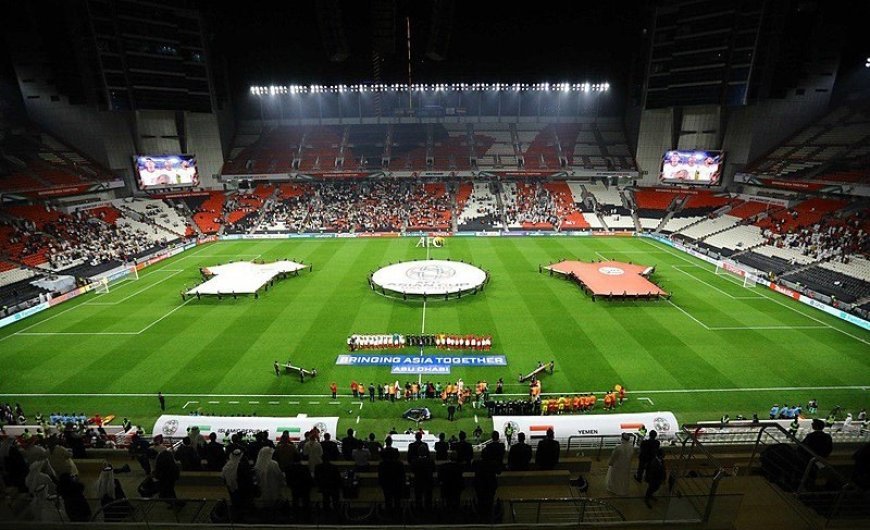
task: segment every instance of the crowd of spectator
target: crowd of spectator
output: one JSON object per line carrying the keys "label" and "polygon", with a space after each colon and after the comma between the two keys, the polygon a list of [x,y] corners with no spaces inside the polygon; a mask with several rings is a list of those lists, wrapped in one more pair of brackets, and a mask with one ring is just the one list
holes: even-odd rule
{"label": "crowd of spectator", "polygon": [[517,184],[517,192],[511,203],[505,205],[505,215],[508,225],[521,225],[525,223],[537,224],[546,223],[556,226],[560,220],[557,214],[556,203],[550,192],[539,182],[532,184]]}
{"label": "crowd of spectator", "polygon": [[859,214],[844,220],[840,220],[830,217],[824,219],[810,227],[806,227],[784,234],[777,233],[769,229],[765,229],[763,235],[768,238],[768,243],[775,246],[794,249],[816,261],[821,260],[834,260],[848,263],[849,255],[870,253],[870,236],[864,229],[863,224],[865,220]]}
{"label": "crowd of spectator", "polygon": [[103,220],[104,213],[96,218],[80,211],[70,215],[62,215],[56,220],[45,223],[42,229],[44,233],[50,237],[44,243],[47,250],[46,256],[49,266],[55,270],[61,270],[84,262],[93,266],[112,261],[130,261],[136,255],[152,248],[157,244],[166,244],[166,238],[156,242],[147,234],[141,230],[126,225],[110,223]]}

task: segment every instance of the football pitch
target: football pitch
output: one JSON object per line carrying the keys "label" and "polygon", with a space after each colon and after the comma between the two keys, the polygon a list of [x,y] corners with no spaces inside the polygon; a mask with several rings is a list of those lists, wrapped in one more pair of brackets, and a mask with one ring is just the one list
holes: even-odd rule
{"label": "football pitch", "polygon": [[[454,368],[450,376],[423,376],[423,381],[488,380],[491,390],[502,376],[508,398],[524,398],[528,385],[517,383],[517,374],[530,372],[539,362],[555,361],[555,373],[542,378],[543,393],[603,392],[621,383],[629,392],[620,412],[673,411],[681,423],[757,412],[763,419],[773,403],[803,404],[815,397],[823,415],[836,405],[853,412],[867,406],[870,383],[870,333],[761,287],[745,288],[739,278],[715,274],[712,266],[660,243],[642,238],[586,237],[493,238],[452,237],[440,248],[417,248],[415,238],[359,239],[257,240],[206,244],[140,271],[139,279],[115,283],[107,294],[90,293],[0,330],[0,401],[20,402],[27,413],[78,412],[126,417],[149,431],[160,414],[157,391],[166,394],[167,413],[276,416],[339,416],[339,433],[350,427],[382,436],[392,427],[408,428],[401,415],[412,404],[352,400],[349,382],[382,384],[396,379],[388,366],[366,367],[335,366],[337,355],[347,352],[346,338],[353,333],[445,333],[493,335],[492,353],[507,356],[508,367]],[[491,280],[484,292],[454,300],[406,301],[385,298],[369,288],[367,274],[391,262],[427,258],[464,260],[488,270]],[[657,267],[652,279],[673,295],[669,301],[594,301],[568,280],[538,272],[540,265],[567,258],[583,260],[612,259]],[[199,268],[232,261],[290,259],[313,264],[313,271],[282,280],[258,297],[181,299],[180,291],[199,282]],[[440,400],[424,401],[435,416],[426,429],[451,433],[491,427],[485,411],[467,405],[450,424]],[[318,377],[300,382],[296,375],[274,375],[273,360],[318,370]],[[333,402],[327,388],[335,380],[340,396]]]}

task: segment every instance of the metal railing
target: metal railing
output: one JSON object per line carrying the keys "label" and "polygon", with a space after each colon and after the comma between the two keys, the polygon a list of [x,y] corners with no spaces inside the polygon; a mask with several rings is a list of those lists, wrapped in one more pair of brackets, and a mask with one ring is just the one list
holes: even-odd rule
{"label": "metal railing", "polygon": [[[567,438],[565,452],[569,455],[572,448],[582,450],[591,450],[595,452],[595,457],[597,461],[601,461],[604,448],[613,448],[621,443],[621,435],[572,435]],[[635,434],[631,434],[633,445],[638,443],[639,440]]]}
{"label": "metal railing", "polygon": [[[793,500],[795,509],[807,519],[821,517],[827,525],[844,523],[848,526],[853,525],[855,520],[870,522],[870,503],[865,492],[858,488],[841,468],[847,468],[853,465],[851,458],[829,457],[824,459],[779,424],[774,422],[759,422],[754,424],[720,425],[712,429],[701,425],[685,425],[681,434],[682,452],[687,455],[682,475],[692,473],[693,477],[702,477],[711,473],[714,468],[724,475],[739,473],[738,466],[743,464],[751,473],[757,469],[772,483],[778,486],[785,496]],[[748,457],[730,457],[730,465],[724,466],[718,463],[709,448],[716,446],[746,444],[748,440],[752,440],[752,450]],[[708,465],[693,460],[693,455],[704,454]],[[851,436],[846,440],[860,442],[860,437]],[[729,458],[725,455],[719,455],[720,459]],[[715,476],[712,485],[715,492]]]}

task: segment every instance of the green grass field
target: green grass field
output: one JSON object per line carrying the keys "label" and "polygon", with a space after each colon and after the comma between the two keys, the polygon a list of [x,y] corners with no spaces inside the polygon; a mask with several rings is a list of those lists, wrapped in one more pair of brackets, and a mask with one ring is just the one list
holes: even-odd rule
{"label": "green grass field", "polygon": [[[334,366],[336,356],[346,351],[345,338],[352,333],[418,333],[423,325],[423,303],[389,300],[369,290],[366,274],[390,262],[425,258],[427,249],[415,248],[416,238],[395,239],[273,240],[216,243],[202,246],[142,271],[139,280],[119,282],[105,295],[91,293],[0,330],[0,400],[19,401],[28,413],[59,411],[124,415],[149,429],[160,412],[156,392],[167,394],[167,412],[184,414],[201,407],[204,413],[285,416],[298,414],[340,416],[339,433],[350,426],[382,434],[391,427],[405,428],[401,416],[407,403],[351,405],[349,381],[382,383],[394,378],[387,367],[357,368]],[[530,371],[538,361],[556,360],[556,374],[543,376],[543,392],[600,392],[620,382],[630,391],[622,411],[671,410],[681,422],[766,412],[772,403],[802,403],[817,397],[822,413],[837,404],[852,412],[868,405],[870,378],[870,333],[769,291],[743,287],[737,278],[716,275],[710,265],[658,243],[638,238],[454,238],[448,239],[445,249],[431,249],[431,257],[467,260],[488,270],[492,279],[484,294],[426,305],[425,331],[492,334],[494,353],[508,356],[508,368],[454,369],[450,379],[507,381],[506,392],[526,394],[526,386],[516,384],[517,373]],[[588,261],[602,257],[658,266],[654,278],[673,295],[671,302],[594,302],[569,281],[538,273],[538,265],[569,257]],[[181,300],[179,291],[198,282],[198,267],[253,258],[268,260],[287,258],[313,263],[315,270],[280,282],[258,298]],[[471,430],[477,420],[487,429],[490,421],[467,406],[459,421],[448,426],[441,403],[432,403],[431,431]],[[293,376],[275,377],[271,362],[290,358],[301,366],[318,368],[319,376],[302,384]],[[333,380],[339,384],[341,405],[329,404],[328,385]]]}

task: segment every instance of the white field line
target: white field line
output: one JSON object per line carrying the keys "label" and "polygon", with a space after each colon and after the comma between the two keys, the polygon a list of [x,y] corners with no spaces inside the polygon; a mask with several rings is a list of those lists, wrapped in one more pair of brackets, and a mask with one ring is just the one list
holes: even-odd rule
{"label": "white field line", "polygon": [[102,335],[139,335],[143,333],[194,299],[195,298],[190,298],[164,315],[137,332],[27,332],[23,331],[15,333],[14,335],[34,335],[39,336],[43,335],[48,336],[54,335],[63,336],[69,335],[74,336],[86,336],[93,335],[97,336]]}
{"label": "white field line", "polygon": [[247,258],[254,259],[259,258],[262,254],[249,254],[241,253],[239,254],[196,254],[198,255],[191,254],[185,255],[177,259],[176,261],[180,261],[186,259],[190,257],[211,258],[219,258],[223,257],[228,258]]}
{"label": "white field line", "polygon": [[[146,273],[140,274],[138,280],[131,278],[128,276],[123,278],[112,285],[110,292],[113,292],[129,285],[134,285],[136,281],[145,279],[156,273],[169,272],[183,272],[185,269],[167,269],[162,268],[158,269],[152,270]],[[95,293],[94,297],[97,298],[105,296],[110,293]],[[81,305],[91,305],[90,302]]]}
{"label": "white field line", "polygon": [[172,314],[179,309],[183,307],[188,303],[194,299],[190,298],[185,301],[180,305],[171,310],[167,313],[150,324],[138,332],[137,334],[142,334],[153,326]]}
{"label": "white field line", "polygon": [[696,318],[688,312],[674,303],[670,300],[666,300],[669,304],[687,316],[706,329],[709,330],[711,329],[701,321]]}
{"label": "white field line", "polygon": [[[634,390],[627,392],[627,395],[638,394],[666,394],[699,393],[761,392],[788,391],[839,390],[857,390],[866,391],[870,390],[870,384],[864,385],[812,386],[766,387],[703,388],[656,389],[648,390]],[[285,398],[289,397],[306,398],[329,398],[332,394],[208,394],[186,393],[164,393],[164,397],[233,398]],[[119,397],[123,398],[144,397],[155,397],[154,392],[144,393],[24,393],[19,394],[6,392],[0,395],[4,397],[74,397],[78,398],[91,397]],[[602,393],[606,390],[597,391],[586,389],[562,392],[546,393],[546,395],[560,395],[595,392]],[[525,393],[508,393],[500,395],[507,396],[529,396]],[[238,404],[238,401],[227,401],[231,404]],[[361,410],[363,402],[353,403],[359,405]],[[292,404],[300,404],[297,402],[288,402]]]}
{"label": "white field line", "polygon": [[672,265],[674,269],[711,288],[732,299],[763,299],[763,296],[734,296],[727,292],[703,280],[688,272],[684,271],[678,266]]}
{"label": "white field line", "polygon": [[184,270],[175,270],[172,274],[137,291],[117,301],[111,302],[87,302],[82,305],[118,305],[131,298],[148,290],[153,287],[170,279],[178,274]]}
{"label": "white field line", "polygon": [[647,397],[637,397],[639,398],[635,398],[639,401],[644,400],[642,401],[647,401],[652,406],[654,406],[654,403],[652,399]]}
{"label": "white field line", "polygon": [[[853,334],[831,325],[819,319],[807,314],[776,299],[764,292],[764,288],[758,293],[762,296],[779,305],[803,316],[816,322],[821,324],[825,327],[843,334],[865,344],[870,345],[870,341],[864,339]],[[668,253],[693,265],[698,266],[690,260],[679,254],[668,250],[664,250]],[[704,270],[715,275],[715,272],[705,267],[700,267]],[[648,245],[659,248],[645,239],[641,239]]]}

